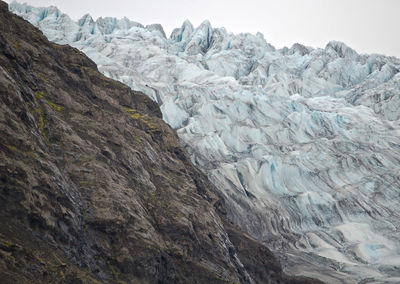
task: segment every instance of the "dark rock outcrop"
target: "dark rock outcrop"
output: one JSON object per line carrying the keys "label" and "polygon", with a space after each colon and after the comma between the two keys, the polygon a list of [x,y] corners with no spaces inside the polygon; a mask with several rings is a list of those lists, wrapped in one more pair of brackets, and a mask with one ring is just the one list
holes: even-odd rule
{"label": "dark rock outcrop", "polygon": [[76,49],[51,43],[38,30],[22,19],[8,12],[7,5],[0,1],[0,276],[2,283],[227,283],[313,283],[311,279],[289,278],[284,275],[278,262],[267,248],[229,224],[224,215],[225,209],[213,186],[201,172],[193,167],[181,146],[174,131],[163,122],[158,105],[142,94],[131,90],[127,86],[102,76],[93,62]]}

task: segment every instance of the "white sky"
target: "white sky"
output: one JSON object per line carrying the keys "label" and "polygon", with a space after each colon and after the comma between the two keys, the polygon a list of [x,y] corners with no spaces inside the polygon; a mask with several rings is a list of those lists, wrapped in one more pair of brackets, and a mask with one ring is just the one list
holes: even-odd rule
{"label": "white sky", "polygon": [[[291,47],[295,42],[314,47],[324,47],[331,40],[342,41],[360,53],[378,53],[400,57],[400,0],[233,0],[125,0],[19,0],[35,6],[45,6],[54,5],[75,20],[87,13],[91,14],[94,19],[101,16],[109,16],[121,18],[125,16],[132,20],[145,24],[158,23],[162,24],[168,37],[173,28],[180,27],[184,20],[189,19],[196,28],[205,19],[209,19],[213,27],[225,27],[228,31],[236,33],[243,32],[248,32],[252,33],[261,32],[269,43],[278,48],[285,46]],[[9,4],[12,0],[6,0]]]}

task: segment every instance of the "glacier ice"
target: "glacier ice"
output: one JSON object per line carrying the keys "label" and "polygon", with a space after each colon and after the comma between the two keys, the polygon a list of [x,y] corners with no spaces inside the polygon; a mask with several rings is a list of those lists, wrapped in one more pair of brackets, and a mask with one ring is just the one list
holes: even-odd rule
{"label": "glacier ice", "polygon": [[332,41],[324,48],[315,49],[298,44],[278,50],[266,42],[262,34],[232,34],[221,28],[213,28],[207,20],[196,28],[187,20],[167,38],[160,24],[145,26],[127,19],[100,18],[95,21],[88,14],[75,22],[54,7],[38,8],[14,2],[9,6],[11,11],[23,17],[42,30],[49,39],[58,43],[68,44],[81,50],[97,63],[100,72],[145,93],[159,103],[165,121],[176,129],[194,163],[204,170],[229,204],[229,217],[237,224],[280,254],[288,272],[316,277],[331,283],[353,283],[363,281],[384,281],[396,283],[400,281],[400,124],[400,59],[380,55],[361,55],[343,43]]}

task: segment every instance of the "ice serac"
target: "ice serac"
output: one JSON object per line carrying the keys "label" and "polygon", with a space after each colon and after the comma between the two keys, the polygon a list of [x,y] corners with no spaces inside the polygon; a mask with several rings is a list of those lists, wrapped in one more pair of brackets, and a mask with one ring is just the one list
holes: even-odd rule
{"label": "ice serac", "polygon": [[147,24],[146,29],[151,31],[158,32],[160,37],[166,38],[166,36],[162,26],[159,24],[150,24],[152,25],[148,25]]}
{"label": "ice serac", "polygon": [[193,32],[194,28],[192,24],[189,20],[185,20],[181,28],[174,29],[170,37],[171,39],[177,42],[181,42],[185,43],[190,37]]}
{"label": "ice serac", "polygon": [[190,35],[191,39],[187,45],[186,44],[185,50],[186,54],[191,55],[195,55],[200,53],[205,54],[208,50],[210,46],[211,34],[212,29],[211,26],[210,21],[206,20]]}
{"label": "ice serac", "polygon": [[[203,169],[225,197],[231,220],[281,254],[287,271],[317,277],[329,283],[352,283],[369,281],[398,283],[400,279],[400,206],[400,60],[393,57],[359,54],[343,43],[332,41],[324,48],[315,49],[298,44],[278,50],[266,42],[262,35],[241,34],[235,35],[222,28],[212,28],[208,21],[195,28],[186,21],[181,28],[175,30],[168,39],[139,26],[128,30],[115,29],[109,34],[86,34],[87,39],[79,41],[70,40],[69,44],[82,50],[98,64],[101,72],[147,94],[160,104],[164,120],[175,128],[190,154],[192,161]],[[11,10],[41,28],[45,35],[58,42],[65,42],[62,31],[67,30],[72,34],[84,31],[76,23],[59,21],[54,17],[52,22],[39,19],[41,9],[13,3]]]}

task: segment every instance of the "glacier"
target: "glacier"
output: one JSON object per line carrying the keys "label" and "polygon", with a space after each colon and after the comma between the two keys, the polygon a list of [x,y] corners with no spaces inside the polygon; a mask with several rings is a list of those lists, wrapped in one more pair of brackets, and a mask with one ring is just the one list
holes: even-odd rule
{"label": "glacier", "polygon": [[38,27],[50,40],[60,44],[68,44],[84,52],[95,62],[102,73],[148,95],[160,105],[164,120],[176,130],[193,162],[205,172],[227,202],[229,210],[228,215],[233,222],[267,245],[279,255],[286,272],[314,277],[330,283],[400,283],[400,59],[393,57],[359,54],[341,42],[331,41],[323,48],[312,48],[295,43],[291,48],[276,49],[264,39],[262,34],[233,34],[222,28],[213,28],[208,20],[195,27],[187,20],[167,38],[161,25],[155,24],[146,26],[128,19],[102,18],[95,20],[88,14],[75,22],[55,7],[39,8],[14,2],[9,5],[10,10]]}

